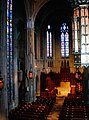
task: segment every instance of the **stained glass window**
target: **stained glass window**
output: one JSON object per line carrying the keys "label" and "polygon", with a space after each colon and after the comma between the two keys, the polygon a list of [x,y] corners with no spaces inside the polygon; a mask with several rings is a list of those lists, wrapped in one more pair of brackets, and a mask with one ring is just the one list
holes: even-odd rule
{"label": "stained glass window", "polygon": [[67,23],[63,23],[61,27],[61,57],[69,57],[69,29],[67,25],[65,24]]}
{"label": "stained glass window", "polygon": [[47,35],[46,39],[47,37],[47,57],[50,58],[52,57],[52,48],[53,50],[52,45],[52,33],[50,25],[48,25],[47,32],[46,36]]}
{"label": "stained glass window", "polygon": [[89,13],[88,6],[83,6],[85,7],[81,7],[80,12],[81,10],[81,65],[85,65],[85,67],[88,63],[89,65],[89,54],[88,56],[89,52]]}
{"label": "stained glass window", "polygon": [[11,103],[9,102],[13,101],[13,85],[12,72],[12,0],[7,0],[7,77],[8,85],[7,83],[8,87],[8,102]]}

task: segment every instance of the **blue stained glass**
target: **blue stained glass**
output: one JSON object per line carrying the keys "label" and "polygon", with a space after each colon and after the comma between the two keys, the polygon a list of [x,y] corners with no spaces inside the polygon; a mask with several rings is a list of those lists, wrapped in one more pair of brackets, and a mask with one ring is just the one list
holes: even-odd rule
{"label": "blue stained glass", "polygon": [[13,74],[12,69],[13,68],[12,61],[12,0],[7,0],[7,71],[8,75],[7,73],[8,85],[8,102],[9,104],[12,100],[13,102],[13,84],[12,75],[13,77],[12,72]]}
{"label": "blue stained glass", "polygon": [[63,27],[64,31],[66,28],[65,24]]}
{"label": "blue stained glass", "polygon": [[61,42],[61,46],[64,46],[64,42]]}
{"label": "blue stained glass", "polygon": [[69,57],[69,34],[68,31],[69,33],[68,29],[68,25],[67,27],[66,23],[63,23],[61,27],[61,57]]}

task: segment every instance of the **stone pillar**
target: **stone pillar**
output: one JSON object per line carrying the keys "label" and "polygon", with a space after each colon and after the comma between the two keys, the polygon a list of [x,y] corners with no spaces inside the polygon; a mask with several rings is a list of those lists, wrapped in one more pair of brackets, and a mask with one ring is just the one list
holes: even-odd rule
{"label": "stone pillar", "polygon": [[[26,101],[28,101],[32,102],[34,100],[35,96],[34,95],[35,92],[34,89],[35,91],[34,87],[35,89],[34,85],[35,73],[34,68],[35,70],[34,66],[35,64],[35,60],[34,45],[34,24],[32,23],[34,23],[32,19],[28,19],[27,24],[27,45],[26,56],[25,54],[26,58],[26,67],[25,67],[27,71],[27,77],[28,83],[26,87],[27,91],[26,92],[26,99],[25,97]],[[33,75],[32,79],[29,78],[29,71],[31,71]]]}
{"label": "stone pillar", "polygon": [[13,52],[14,57],[14,61],[13,59],[14,65],[14,69],[13,67],[14,71],[14,98],[15,98],[13,102],[13,107],[18,106],[18,98],[19,100],[18,95],[18,86],[19,88],[18,83],[18,56],[17,43],[18,37],[17,30],[15,26],[17,26],[17,21],[15,20],[13,25],[14,27],[14,32],[13,30],[14,34],[13,40],[14,44],[13,50],[14,54]]}

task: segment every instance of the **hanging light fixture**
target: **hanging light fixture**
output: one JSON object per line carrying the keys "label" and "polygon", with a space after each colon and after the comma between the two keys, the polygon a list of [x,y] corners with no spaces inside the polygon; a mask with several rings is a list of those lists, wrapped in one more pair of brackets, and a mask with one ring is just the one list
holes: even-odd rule
{"label": "hanging light fixture", "polygon": [[29,71],[29,79],[32,79],[33,77],[33,72],[31,71]]}
{"label": "hanging light fixture", "polygon": [[3,78],[0,78],[0,89],[1,91],[4,86]]}

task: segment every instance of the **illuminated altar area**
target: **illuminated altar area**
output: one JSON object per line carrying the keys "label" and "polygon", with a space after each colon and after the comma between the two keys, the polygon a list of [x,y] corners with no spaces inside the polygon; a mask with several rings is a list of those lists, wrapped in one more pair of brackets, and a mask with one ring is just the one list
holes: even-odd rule
{"label": "illuminated altar area", "polygon": [[60,82],[60,87],[55,88],[59,91],[58,92],[57,96],[67,96],[70,92],[71,91],[70,82]]}

